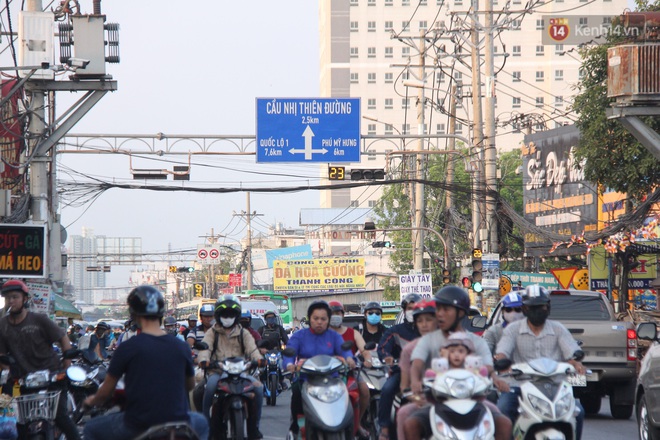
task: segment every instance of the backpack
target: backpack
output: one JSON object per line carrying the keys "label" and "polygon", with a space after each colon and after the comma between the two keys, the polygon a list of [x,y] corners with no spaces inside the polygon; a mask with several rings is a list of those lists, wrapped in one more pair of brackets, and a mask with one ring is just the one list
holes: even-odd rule
{"label": "backpack", "polygon": [[[242,351],[244,357],[247,357],[247,354],[245,352],[244,339],[243,332],[247,330],[241,328],[240,330],[239,337],[239,341],[241,348],[241,353]],[[212,352],[210,357],[212,358],[218,344],[219,334],[217,331],[214,331],[214,339]]]}

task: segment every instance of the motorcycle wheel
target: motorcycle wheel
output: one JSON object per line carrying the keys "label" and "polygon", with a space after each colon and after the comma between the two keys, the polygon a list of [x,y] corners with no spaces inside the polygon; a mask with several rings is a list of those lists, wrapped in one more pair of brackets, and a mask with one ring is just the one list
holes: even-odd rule
{"label": "motorcycle wheel", "polygon": [[230,439],[235,440],[245,440],[244,429],[244,422],[245,418],[242,410],[233,410],[229,422],[230,424],[229,429]]}
{"label": "motorcycle wheel", "polygon": [[371,440],[378,440],[380,428],[378,422],[378,404],[376,401],[372,401],[370,405],[369,409],[366,415],[368,419],[369,432],[370,436],[369,436]]}
{"label": "motorcycle wheel", "polygon": [[276,375],[270,375],[268,381],[269,392],[270,396],[270,400],[269,405],[274,406],[276,406],[277,398],[277,394],[278,380]]}

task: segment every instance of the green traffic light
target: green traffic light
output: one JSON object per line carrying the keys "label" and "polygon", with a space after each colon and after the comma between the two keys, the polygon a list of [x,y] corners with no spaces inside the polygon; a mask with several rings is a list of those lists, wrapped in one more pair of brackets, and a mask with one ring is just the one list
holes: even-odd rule
{"label": "green traffic light", "polygon": [[482,285],[481,282],[473,282],[472,285],[472,290],[477,293],[479,293],[483,291],[484,290]]}

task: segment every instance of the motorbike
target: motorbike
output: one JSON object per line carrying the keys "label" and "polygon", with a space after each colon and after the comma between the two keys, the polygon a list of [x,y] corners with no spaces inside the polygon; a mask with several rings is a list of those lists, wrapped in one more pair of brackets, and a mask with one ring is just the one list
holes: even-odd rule
{"label": "motorbike", "polygon": [[199,440],[199,438],[190,425],[184,422],[172,422],[154,426],[137,437],[132,440]]}
{"label": "motorbike", "polygon": [[[318,355],[304,361],[300,367],[299,373],[307,376],[301,390],[303,409],[304,422],[299,433],[302,439],[323,439],[332,440],[353,439],[353,427],[354,411],[349,398],[349,393],[344,380],[349,371],[347,367],[338,358],[327,355]],[[294,349],[288,348],[283,351],[284,356],[293,357],[297,356]],[[340,374],[345,377],[336,377]]]}
{"label": "motorbike", "polygon": [[[572,382],[577,382],[585,376],[575,376],[575,370],[571,364],[546,358],[539,358],[528,362],[512,364],[510,360],[504,359],[495,362],[496,370],[501,371],[510,368],[512,371],[499,375],[503,377],[512,377],[522,382],[520,387],[521,391],[519,411],[519,415],[513,427],[513,437],[517,440],[549,439],[556,440],[572,440],[576,438],[576,418],[579,411],[576,407]],[[573,357],[579,360],[583,356],[578,353]]]}
{"label": "motorbike", "polygon": [[378,423],[378,410],[380,399],[380,393],[388,377],[388,367],[382,362],[381,362],[375,349],[375,343],[370,343],[365,346],[365,349],[371,352],[372,365],[369,369],[362,364],[359,371],[359,374],[363,381],[366,383],[370,393],[370,403],[362,421],[363,426],[369,431],[369,438],[375,440],[378,438],[380,427]]}
{"label": "motorbike", "polygon": [[277,398],[282,391],[280,384],[280,381],[282,377],[281,362],[282,357],[279,350],[270,350],[265,354],[266,364],[263,376],[264,392],[267,404],[271,406],[276,406]]}
{"label": "motorbike", "polygon": [[242,440],[246,438],[246,425],[248,413],[248,406],[255,397],[253,382],[247,377],[258,365],[257,361],[248,361],[240,357],[230,357],[221,362],[212,362],[208,368],[214,370],[221,369],[223,373],[216,389],[210,416],[212,433],[222,439]]}
{"label": "motorbike", "polygon": [[429,407],[431,424],[433,434],[432,439],[446,439],[465,440],[470,439],[493,440],[495,432],[493,415],[483,401],[491,388],[491,380],[469,369],[451,369],[431,377],[425,377],[423,381],[425,389],[427,400],[433,404]]}

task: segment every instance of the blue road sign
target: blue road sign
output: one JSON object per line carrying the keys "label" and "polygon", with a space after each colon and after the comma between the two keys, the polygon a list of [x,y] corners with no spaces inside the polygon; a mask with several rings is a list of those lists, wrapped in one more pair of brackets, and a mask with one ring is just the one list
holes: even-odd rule
{"label": "blue road sign", "polygon": [[360,100],[356,98],[322,98],[308,99],[286,98],[258,98],[256,104],[257,109],[256,150],[257,163],[288,162],[360,162]]}

